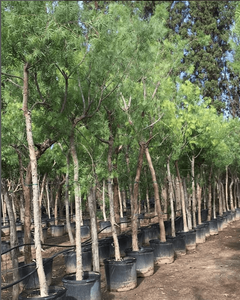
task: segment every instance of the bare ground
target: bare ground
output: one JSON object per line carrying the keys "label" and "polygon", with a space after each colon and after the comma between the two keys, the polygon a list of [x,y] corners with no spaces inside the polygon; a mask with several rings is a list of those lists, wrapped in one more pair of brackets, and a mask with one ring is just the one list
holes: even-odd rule
{"label": "bare ground", "polygon": [[[205,244],[198,244],[196,250],[189,252],[185,255],[177,258],[172,264],[166,264],[159,267],[155,267],[155,272],[152,276],[144,278],[139,278],[137,287],[131,291],[113,293],[106,290],[106,284],[104,271],[104,267],[101,267],[101,278],[102,300],[144,300],[176,300],[213,300],[240,299],[240,220],[229,223],[227,227],[217,235],[207,238]],[[61,279],[65,274],[65,267],[63,255],[58,255],[53,262],[53,272],[52,285],[62,285]],[[70,245],[68,241],[67,235],[57,238],[48,237],[46,243],[66,245]],[[43,257],[49,257],[54,254],[63,250],[63,248],[53,247],[43,251]],[[2,291],[1,299],[6,300],[11,299],[11,289]],[[6,264],[2,261],[2,271],[6,268]],[[4,279],[2,276],[2,284]]]}

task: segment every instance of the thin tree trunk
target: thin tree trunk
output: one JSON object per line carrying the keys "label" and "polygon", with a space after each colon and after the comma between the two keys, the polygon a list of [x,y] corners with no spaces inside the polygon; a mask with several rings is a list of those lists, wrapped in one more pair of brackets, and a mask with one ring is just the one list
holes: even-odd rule
{"label": "thin tree trunk", "polygon": [[91,230],[92,248],[92,259],[93,271],[98,272],[100,272],[99,252],[98,245],[97,223],[96,212],[96,184],[95,187],[91,187],[89,192],[88,199],[88,203],[90,216],[91,226]]}
{"label": "thin tree trunk", "polygon": [[191,199],[189,199],[187,191],[187,187],[185,178],[183,178],[182,183],[183,181],[183,186],[185,202],[187,217],[188,222],[188,226],[189,230],[192,230],[192,224],[191,207]]}
{"label": "thin tree trunk", "polygon": [[216,190],[215,181],[213,184],[213,217],[215,220],[216,216]]}
{"label": "thin tree trunk", "polygon": [[152,177],[154,192],[155,203],[157,211],[158,216],[158,220],[160,228],[160,241],[162,242],[166,242],[166,236],[164,222],[163,217],[163,213],[161,207],[159,190],[159,186],[158,185],[155,171],[149,151],[148,147],[146,147],[145,150],[146,159],[147,159],[150,171]]}
{"label": "thin tree trunk", "polygon": [[112,163],[113,147],[113,138],[111,135],[109,138],[108,146],[109,144],[108,155],[108,170],[109,174],[108,183],[108,191],[110,206],[110,217],[112,233],[114,244],[115,256],[115,260],[118,261],[121,259],[120,255],[120,251],[117,234],[116,227],[115,215],[114,211],[114,207],[113,190],[111,177],[113,169]]}
{"label": "thin tree trunk", "polygon": [[[15,219],[13,210],[12,206],[12,202],[9,195],[6,182],[3,178],[2,183],[2,190],[4,194],[4,198],[6,203],[9,219],[10,227],[10,247],[12,248],[18,245],[18,242],[16,230],[16,219]],[[18,251],[17,249],[13,249],[12,251],[11,249],[11,255],[13,271],[13,281],[17,281],[19,279],[18,266]],[[19,295],[19,285],[17,284],[13,286],[12,293],[12,300],[17,300]]]}
{"label": "thin tree trunk", "polygon": [[184,232],[187,232],[188,230],[186,214],[186,210],[184,197],[184,193],[183,189],[182,180],[180,176],[180,174],[178,166],[178,162],[176,159],[175,164],[175,166],[178,178],[179,183],[180,195],[182,209],[183,221],[183,228]]}
{"label": "thin tree trunk", "polygon": [[222,198],[223,212],[226,212],[227,210],[227,206],[225,196],[223,183],[221,181],[220,185],[221,183],[221,191],[222,197],[220,198]]}
{"label": "thin tree trunk", "polygon": [[212,165],[209,173],[208,184],[208,214],[207,219],[209,222],[212,218],[212,186],[211,182],[212,170]]}
{"label": "thin tree trunk", "polygon": [[122,200],[120,188],[119,184],[119,180],[118,183],[118,195],[119,199],[120,213],[120,217],[123,218],[123,209]]}
{"label": "thin tree trunk", "polygon": [[[201,224],[202,223],[201,216],[201,201],[202,189],[198,181],[197,184],[197,194],[198,210],[198,224]],[[199,181],[200,179],[200,175],[199,173],[198,180]]]}
{"label": "thin tree trunk", "polygon": [[37,159],[35,151],[33,138],[32,134],[32,130],[31,113],[28,109],[28,66],[27,62],[24,66],[24,78],[23,101],[23,110],[25,118],[26,124],[26,129],[29,152],[31,168],[32,180],[33,203],[34,223],[34,234],[36,253],[36,263],[39,281],[40,289],[40,297],[44,297],[48,295],[48,290],[45,273],[44,273],[42,257],[41,248],[41,243],[40,230],[42,230],[41,225],[39,222],[39,202],[38,204],[39,197],[38,184],[37,163]]}
{"label": "thin tree trunk", "polygon": [[6,203],[4,200],[3,194],[1,192],[1,199],[2,207],[2,211],[1,209],[2,213],[3,217],[2,216],[3,225],[7,224],[6,223],[7,210]]}
{"label": "thin tree trunk", "polygon": [[129,179],[129,183],[130,197],[131,213],[133,210],[133,200],[134,202],[133,198],[134,198],[133,192],[133,188],[131,176],[130,169],[129,154],[128,152],[129,148],[129,147],[128,145],[126,150],[125,157],[127,166],[127,170]]}
{"label": "thin tree trunk", "polygon": [[196,225],[196,199],[195,182],[195,170],[194,172],[195,164],[195,158],[196,157],[192,156],[191,165],[191,171],[192,187],[192,211],[193,223],[193,227],[196,227],[197,223]]}
{"label": "thin tree trunk", "polygon": [[172,237],[174,237],[176,236],[175,227],[175,213],[173,199],[173,190],[171,174],[170,169],[170,157],[168,157],[167,160],[167,174],[169,185],[169,196],[171,208],[171,225]]}
{"label": "thin tree trunk", "polygon": [[49,190],[49,182],[47,178],[45,186],[47,198],[47,208],[48,218],[51,219],[50,207],[50,203]]}
{"label": "thin tree trunk", "polygon": [[[116,177],[114,177],[113,180],[113,194],[114,206],[114,210],[115,220],[116,224],[119,224],[120,222],[119,205],[120,206],[119,202],[118,187],[118,182]],[[120,234],[120,226],[117,226],[116,229],[117,234]],[[114,169],[117,169],[117,165],[115,163],[114,165]]]}
{"label": "thin tree trunk", "polygon": [[103,199],[103,215],[104,221],[107,221],[106,213],[105,198],[105,179],[103,179],[103,197],[102,195]]}
{"label": "thin tree trunk", "polygon": [[217,196],[219,200],[219,215],[222,216],[223,214],[223,204],[222,197],[221,186],[220,177],[217,182]]}
{"label": "thin tree trunk", "polygon": [[81,206],[81,195],[79,179],[79,163],[75,146],[74,133],[74,129],[72,129],[72,133],[70,137],[70,146],[71,154],[73,159],[74,167],[74,184],[75,206],[76,228],[76,280],[83,280],[82,255],[81,234],[81,212],[80,214]]}
{"label": "thin tree trunk", "polygon": [[69,238],[71,245],[74,245],[74,241],[73,234],[71,228],[70,222],[69,205],[69,171],[70,161],[69,156],[69,152],[68,150],[66,157],[66,184],[65,195],[65,199],[66,217],[66,225]]}
{"label": "thin tree trunk", "polygon": [[234,181],[232,177],[231,182],[229,188],[230,200],[230,204],[231,210],[233,213],[234,209],[233,197],[233,193],[232,189]]}
{"label": "thin tree trunk", "polygon": [[227,211],[229,211],[228,198],[228,166],[226,166],[226,173],[225,188],[225,197],[226,207]]}
{"label": "thin tree trunk", "polygon": [[24,200],[24,198],[22,191],[20,194],[20,220],[23,225],[24,223],[24,215],[25,211]]}

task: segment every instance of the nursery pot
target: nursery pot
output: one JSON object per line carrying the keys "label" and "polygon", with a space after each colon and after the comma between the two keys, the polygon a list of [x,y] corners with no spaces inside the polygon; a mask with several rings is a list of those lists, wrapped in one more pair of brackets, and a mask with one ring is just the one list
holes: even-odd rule
{"label": "nursery pot", "polygon": [[99,257],[100,265],[104,265],[103,260],[104,262],[104,259],[111,257],[111,245],[112,241],[111,239],[107,239],[103,238],[105,239],[100,239],[98,242],[99,253]]}
{"label": "nursery pot", "polygon": [[99,224],[99,228],[101,231],[101,233],[111,233],[112,231],[111,226],[111,222],[109,221],[100,221]]}
{"label": "nursery pot", "polygon": [[4,225],[6,226],[1,226],[1,231],[4,233],[5,237],[6,235],[10,235],[10,225]]}
{"label": "nursery pot", "polygon": [[240,219],[240,208],[236,208],[235,213],[235,219],[238,220]]}
{"label": "nursery pot", "polygon": [[81,238],[86,238],[90,236],[90,227],[87,225],[82,225],[81,228]]}
{"label": "nursery pot", "polygon": [[41,297],[40,294],[40,289],[30,290],[25,290],[19,295],[18,300],[65,300],[66,292],[66,287],[52,286],[48,288],[48,296]]}
{"label": "nursery pot", "polygon": [[166,220],[164,221],[165,231],[166,235],[171,235],[171,220]]}
{"label": "nursery pot", "polygon": [[148,227],[142,227],[141,230],[143,234],[143,245],[149,245],[149,241],[153,239],[156,239],[158,235],[157,232],[157,227],[155,226],[153,227],[152,225],[151,227],[147,226]]}
{"label": "nursery pot", "polygon": [[204,209],[202,210],[201,211],[201,221],[204,222],[207,220],[208,210],[209,209]]}
{"label": "nursery pot", "polygon": [[203,226],[197,225],[200,226],[193,229],[196,231],[196,242],[197,244],[204,243],[206,239],[205,236],[205,227]]}
{"label": "nursery pot", "polygon": [[224,227],[224,221],[223,217],[219,216],[217,216],[217,225],[218,231],[222,231]]}
{"label": "nursery pot", "polygon": [[131,257],[135,257],[136,259],[136,263],[137,277],[147,277],[153,275],[154,271],[154,252],[153,248],[147,247],[144,248],[140,246],[139,251],[133,251],[132,248],[129,248],[125,250],[126,256]]}
{"label": "nursery pot", "polygon": [[168,264],[174,262],[174,251],[173,244],[168,242],[162,242],[158,239],[153,239],[155,240],[150,240],[150,245],[154,250],[154,260],[157,265],[164,264]]}
{"label": "nursery pot", "polygon": [[83,225],[91,226],[91,224],[90,219],[83,219]]}
{"label": "nursery pot", "polygon": [[210,224],[209,226],[209,221],[204,222],[201,224],[196,226],[198,227],[201,226],[203,226],[205,230],[205,237],[209,237],[210,235],[210,226],[209,228]]}
{"label": "nursery pot", "polygon": [[217,235],[218,233],[218,223],[217,219],[212,219],[212,220],[207,223],[209,223],[209,227],[210,235]]}
{"label": "nursery pot", "polygon": [[128,220],[127,216],[123,216],[125,217],[121,217],[120,220],[120,226],[122,230],[127,228],[128,224]]}
{"label": "nursery pot", "polygon": [[192,230],[191,231],[185,232],[182,231],[182,232],[177,233],[177,235],[183,235],[185,236],[186,250],[191,251],[191,250],[195,250],[196,248],[196,232]]}
{"label": "nursery pot", "polygon": [[56,237],[63,236],[64,234],[64,225],[51,225],[50,228],[52,237]]}
{"label": "nursery pot", "polygon": [[112,292],[116,292],[127,291],[133,289],[137,286],[137,279],[136,262],[136,258],[132,257],[125,257],[121,260],[117,262],[114,258],[110,259],[105,259],[104,262],[105,268],[105,272],[107,284],[107,289]]}
{"label": "nursery pot", "polygon": [[[35,272],[26,278],[21,281],[20,284],[21,287],[24,287],[24,289],[32,289],[39,288],[39,280],[37,270]],[[51,283],[52,279],[52,269],[53,259],[51,258],[44,258],[43,261],[43,266],[46,278],[47,283],[48,287]],[[19,278],[22,278],[30,273],[34,270],[36,269],[36,264],[35,262],[30,264],[24,264],[24,262],[21,262],[17,265],[19,265]]]}
{"label": "nursery pot", "polygon": [[81,280],[76,280],[76,275],[69,275],[65,276],[62,280],[64,287],[67,289],[66,294],[66,300],[101,300],[101,289],[100,274],[96,272],[87,272],[85,271],[83,275],[83,279]]}
{"label": "nursery pot", "polygon": [[167,242],[169,242],[173,244],[174,251],[178,257],[179,254],[180,255],[185,255],[186,253],[186,244],[185,239],[186,241],[186,236],[184,235],[177,235],[176,237],[168,236],[167,237]]}
{"label": "nursery pot", "polygon": [[42,230],[44,240],[48,239],[47,238],[47,233],[48,227],[43,227]]}
{"label": "nursery pot", "polygon": [[130,246],[131,248],[132,237],[130,235],[126,234],[122,234],[118,236],[119,247],[120,249],[120,254],[121,256],[125,256],[125,249],[129,248]]}
{"label": "nursery pot", "polygon": [[176,218],[175,221],[175,231],[178,232],[183,230],[183,218],[184,217],[180,216]]}
{"label": "nursery pot", "polygon": [[[75,234],[75,227],[76,223],[75,222],[71,222],[70,225],[70,229],[71,227],[72,234]],[[67,232],[68,232],[67,229],[67,224],[65,224],[64,227],[64,231]]]}
{"label": "nursery pot", "polygon": [[[76,272],[76,254],[75,250],[70,250],[66,252],[64,252],[64,257],[66,269],[66,272],[67,274]],[[91,246],[82,246],[82,265],[83,271],[91,271],[92,269],[92,253]]]}

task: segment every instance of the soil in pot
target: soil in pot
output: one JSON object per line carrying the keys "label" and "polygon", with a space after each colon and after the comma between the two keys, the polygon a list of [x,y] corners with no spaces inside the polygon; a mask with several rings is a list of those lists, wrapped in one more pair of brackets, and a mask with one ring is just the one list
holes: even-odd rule
{"label": "soil in pot", "polygon": [[155,240],[150,240],[150,245],[154,250],[154,260],[157,265],[165,264],[169,264],[174,262],[174,251],[173,244],[168,242],[162,242],[158,239],[153,239]]}
{"label": "soil in pot", "polygon": [[149,247],[141,247],[140,246],[139,251],[132,251],[132,248],[129,248],[125,250],[126,256],[135,257],[136,259],[136,263],[137,277],[146,277],[150,276],[154,274],[154,249]]}
{"label": "soil in pot", "polygon": [[110,259],[105,259],[104,262],[105,268],[105,272],[107,284],[107,289],[112,292],[116,292],[127,291],[133,289],[137,286],[137,279],[136,262],[136,258],[132,257],[125,257],[121,260],[117,262],[114,258]]}
{"label": "soil in pot", "polygon": [[48,296],[41,297],[40,295],[40,291],[39,289],[31,290],[25,290],[19,295],[18,300],[65,300],[66,293],[66,289],[65,287],[51,286],[48,290]]}
{"label": "soil in pot", "polygon": [[91,272],[85,271],[83,275],[83,280],[76,280],[76,275],[69,275],[65,276],[62,280],[64,287],[67,289],[66,294],[66,300],[101,300],[101,287],[100,274],[96,272]]}
{"label": "soil in pot", "polygon": [[[39,280],[38,275],[36,270],[35,272],[20,282],[20,286],[24,288],[25,289],[34,289],[39,288]],[[24,277],[36,269],[36,263],[26,264],[24,262],[20,262],[19,265],[19,278],[23,278]],[[51,258],[44,258],[43,261],[44,266],[44,270],[46,277],[48,287],[51,283],[52,279],[52,269],[53,259]]]}

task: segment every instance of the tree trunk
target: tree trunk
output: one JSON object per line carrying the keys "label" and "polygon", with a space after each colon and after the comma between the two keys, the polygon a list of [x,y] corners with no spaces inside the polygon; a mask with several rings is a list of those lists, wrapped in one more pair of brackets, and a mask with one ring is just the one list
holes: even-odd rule
{"label": "tree trunk", "polygon": [[226,206],[227,211],[229,211],[228,198],[228,166],[226,166],[226,173],[225,188],[225,196],[226,194],[225,198]]}
{"label": "tree trunk", "polygon": [[173,199],[173,190],[171,174],[170,169],[170,157],[168,157],[167,160],[167,174],[169,185],[169,196],[171,208],[171,225],[172,233],[172,237],[174,237],[176,236],[175,227],[175,213]]}
{"label": "tree trunk", "polygon": [[221,195],[222,200],[223,212],[226,212],[227,208],[227,206],[225,196],[223,183],[221,181],[220,185],[221,183],[221,193],[222,197]]}
{"label": "tree trunk", "polygon": [[81,195],[79,179],[79,163],[75,146],[74,133],[74,128],[70,137],[70,147],[74,165],[74,184],[75,206],[76,228],[76,280],[83,280],[82,257],[81,234],[81,212],[80,214],[81,206]]}
{"label": "tree trunk", "polygon": [[47,208],[48,218],[51,219],[50,207],[50,203],[49,190],[49,181],[47,180],[45,185],[47,200]]}
{"label": "tree trunk", "polygon": [[66,184],[65,195],[65,199],[66,217],[66,225],[69,238],[71,245],[74,245],[74,241],[73,234],[71,228],[70,221],[69,204],[69,169],[70,163],[69,154],[69,150],[66,156]]}
{"label": "tree trunk", "polygon": [[215,220],[216,216],[216,192],[215,181],[213,184],[213,217]]}
{"label": "tree trunk", "polygon": [[20,194],[20,220],[23,225],[24,223],[24,216],[25,212],[24,197],[22,191]]}
{"label": "tree trunk", "polygon": [[182,209],[183,221],[183,228],[184,232],[187,232],[188,230],[186,214],[186,210],[184,197],[184,193],[183,189],[182,180],[180,176],[180,174],[178,166],[178,162],[176,159],[175,164],[175,166],[178,178],[180,191],[180,196]]}
{"label": "tree trunk", "polygon": [[98,272],[100,272],[99,252],[98,245],[98,237],[97,228],[96,209],[96,184],[95,187],[91,187],[89,193],[88,198],[88,202],[90,217],[91,225],[91,229],[92,249],[92,257],[93,271]]}
{"label": "tree trunk", "polygon": [[118,183],[118,195],[119,199],[120,213],[120,217],[123,218],[123,209],[122,200],[120,188],[119,184],[119,180]]}
{"label": "tree trunk", "polygon": [[[118,184],[117,179],[115,176],[113,179],[113,194],[114,206],[114,210],[115,220],[116,224],[118,224],[120,223],[119,206],[120,206],[119,203],[118,188]],[[120,226],[116,226],[116,230],[117,234],[120,234]],[[115,163],[114,168],[115,169],[117,169],[117,165]]]}
{"label": "tree trunk", "polygon": [[121,259],[120,255],[120,251],[119,246],[118,239],[117,235],[115,218],[114,207],[113,191],[112,184],[112,179],[111,179],[113,168],[112,164],[113,146],[113,139],[111,135],[109,138],[108,146],[109,144],[108,155],[108,170],[109,174],[108,183],[108,191],[110,207],[110,217],[112,233],[114,244],[115,256],[115,260],[118,261]]}
{"label": "tree trunk", "polygon": [[[199,183],[200,182],[197,182],[197,194],[198,210],[198,224],[201,224],[202,223],[201,216],[201,202],[202,188]],[[198,177],[198,181],[200,180],[200,174]]]}
{"label": "tree trunk", "polygon": [[36,253],[36,263],[39,280],[40,288],[40,297],[44,297],[48,295],[48,289],[45,275],[43,267],[42,255],[41,250],[41,243],[40,230],[42,230],[41,225],[39,222],[39,205],[38,201],[39,199],[38,184],[37,163],[37,159],[35,151],[33,138],[32,134],[32,130],[31,113],[28,109],[28,66],[27,62],[24,66],[24,78],[23,101],[23,110],[25,118],[26,124],[26,129],[29,152],[31,168],[32,180],[33,203],[34,223],[34,234]]}
{"label": "tree trunk", "polygon": [[[2,189],[4,196],[5,201],[7,208],[9,218],[10,228],[10,247],[12,248],[18,245],[18,242],[16,230],[16,222],[13,211],[12,204],[8,191],[6,182],[3,178],[2,183]],[[13,249],[10,254],[11,254],[12,263],[13,271],[13,281],[17,281],[19,279],[18,266],[18,251],[17,249]],[[19,285],[17,284],[13,286],[12,293],[12,298],[13,300],[17,300],[18,299],[19,291]]]}
{"label": "tree trunk", "polygon": [[190,197],[188,197],[186,181],[184,177],[183,180],[183,186],[185,202],[187,217],[188,222],[188,226],[189,230],[192,230],[192,224],[191,207],[191,201]]}
{"label": "tree trunk", "polygon": [[208,184],[208,214],[207,219],[209,222],[212,218],[212,186],[211,182],[212,170],[212,165],[209,173]]}
{"label": "tree trunk", "polygon": [[223,214],[223,204],[222,197],[221,186],[220,177],[217,182],[217,194],[219,201],[219,215],[222,216]]}
{"label": "tree trunk", "polygon": [[107,221],[106,213],[105,198],[105,179],[103,179],[103,191],[102,195],[104,196],[102,196],[103,202],[103,215],[104,221]]}
{"label": "tree trunk", "polygon": [[164,222],[163,217],[163,213],[161,207],[160,198],[159,189],[158,185],[155,171],[149,151],[148,147],[146,147],[145,150],[146,159],[147,159],[150,171],[152,177],[154,192],[155,203],[157,211],[158,216],[158,220],[160,228],[160,241],[162,242],[166,242],[166,236]]}
{"label": "tree trunk", "polygon": [[233,213],[234,209],[233,197],[233,193],[232,189],[234,181],[232,177],[231,182],[229,188],[230,200],[230,204],[231,210]]}
{"label": "tree trunk", "polygon": [[195,165],[195,158],[196,157],[192,156],[191,165],[191,173],[192,189],[192,213],[193,223],[193,227],[196,227],[197,223],[196,225],[196,199],[195,182],[195,169],[194,171]]}
{"label": "tree trunk", "polygon": [[7,225],[6,224],[7,211],[6,202],[4,200],[3,194],[1,192],[1,199],[2,207],[1,212],[2,210],[2,215],[3,217],[2,216],[3,225]]}
{"label": "tree trunk", "polygon": [[133,198],[134,198],[133,192],[133,188],[131,176],[130,169],[129,154],[128,152],[129,148],[129,147],[128,145],[126,151],[125,156],[127,167],[128,176],[129,180],[129,187],[130,195],[130,199],[131,213],[133,210],[133,200],[134,202]]}

